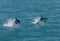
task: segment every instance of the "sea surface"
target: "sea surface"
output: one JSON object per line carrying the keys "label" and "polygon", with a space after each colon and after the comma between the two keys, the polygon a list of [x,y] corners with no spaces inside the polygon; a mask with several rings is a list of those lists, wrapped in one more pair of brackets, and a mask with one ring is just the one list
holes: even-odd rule
{"label": "sea surface", "polygon": [[[0,41],[60,41],[60,0],[0,0]],[[42,25],[40,25],[32,24],[34,18],[42,16],[48,18],[47,22]],[[12,18],[12,19],[17,18],[21,21],[21,23],[17,24],[16,24],[12,27],[7,27],[2,25],[5,23],[10,19]]]}

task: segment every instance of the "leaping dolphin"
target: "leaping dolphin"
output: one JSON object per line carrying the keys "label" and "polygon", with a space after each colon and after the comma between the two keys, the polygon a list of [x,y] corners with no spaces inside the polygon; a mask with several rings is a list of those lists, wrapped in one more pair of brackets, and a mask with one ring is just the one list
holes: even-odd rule
{"label": "leaping dolphin", "polygon": [[38,25],[40,21],[41,23],[41,21],[46,23],[46,22],[48,19],[44,17],[41,17],[39,21],[37,23]]}

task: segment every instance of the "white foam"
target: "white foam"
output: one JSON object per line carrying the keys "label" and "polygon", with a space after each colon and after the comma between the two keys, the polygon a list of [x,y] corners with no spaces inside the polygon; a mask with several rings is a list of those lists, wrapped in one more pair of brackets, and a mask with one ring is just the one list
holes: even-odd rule
{"label": "white foam", "polygon": [[16,19],[10,19],[6,22],[8,23],[4,23],[3,26],[9,27],[13,27],[15,20]]}
{"label": "white foam", "polygon": [[31,23],[36,24],[40,21],[40,17],[36,17],[33,21],[33,22]]}

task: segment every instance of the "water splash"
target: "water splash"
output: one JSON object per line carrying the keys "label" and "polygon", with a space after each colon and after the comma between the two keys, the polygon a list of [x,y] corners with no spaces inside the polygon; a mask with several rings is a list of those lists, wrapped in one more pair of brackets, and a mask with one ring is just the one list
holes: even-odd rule
{"label": "water splash", "polygon": [[8,27],[13,27],[14,25],[15,19],[10,19],[5,23],[2,25]]}
{"label": "water splash", "polygon": [[36,24],[40,21],[40,17],[36,17],[33,21],[33,22],[31,23]]}

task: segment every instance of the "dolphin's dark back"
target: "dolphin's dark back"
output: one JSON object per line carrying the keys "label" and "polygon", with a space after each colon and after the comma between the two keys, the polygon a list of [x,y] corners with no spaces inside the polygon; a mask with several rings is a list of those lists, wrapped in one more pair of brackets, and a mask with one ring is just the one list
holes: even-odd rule
{"label": "dolphin's dark back", "polygon": [[39,20],[49,20],[46,18],[42,18]]}
{"label": "dolphin's dark back", "polygon": [[21,21],[16,18],[15,22],[16,24],[19,23],[21,23],[19,22]]}
{"label": "dolphin's dark back", "polygon": [[45,22],[46,24],[46,20],[49,20],[46,18],[41,18],[40,20]]}

